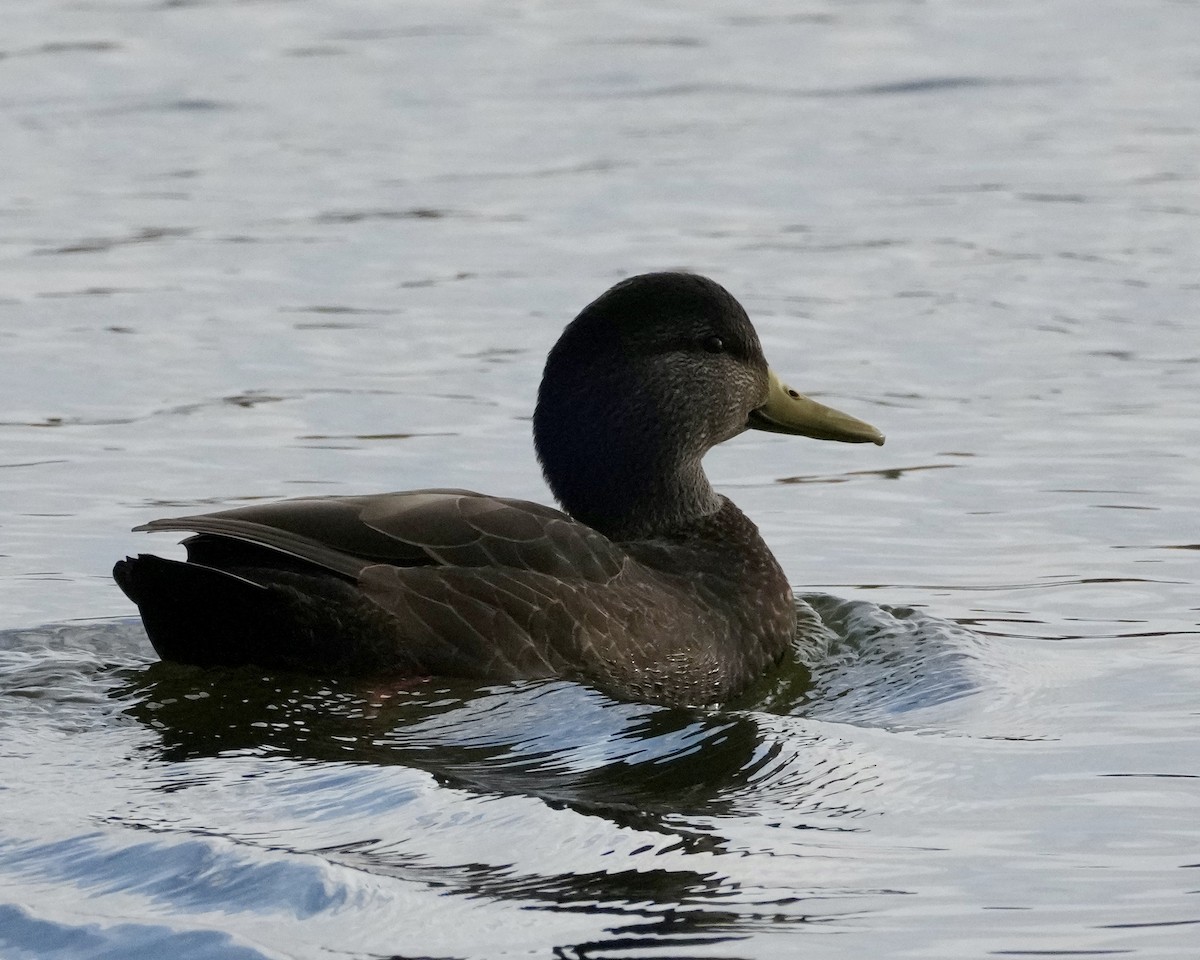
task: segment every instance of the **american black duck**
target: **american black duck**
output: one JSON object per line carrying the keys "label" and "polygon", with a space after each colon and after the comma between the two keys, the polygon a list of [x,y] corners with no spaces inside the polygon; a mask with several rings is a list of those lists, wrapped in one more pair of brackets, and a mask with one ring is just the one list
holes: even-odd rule
{"label": "american black duck", "polygon": [[793,640],[796,608],[788,581],[753,523],[727,498],[714,492],[700,464],[708,449],[751,428],[849,442],[884,443],[878,429],[789,390],[769,368],[746,312],[722,286],[701,276],[660,272],[626,279],[589,304],[565,330],[547,359],[533,420],[535,446],[548,484],[566,512],[539,504],[455,489],[297,499],[147,523],[136,530],[189,532],[186,563],[144,554],[116,563],[113,577],[139,609],[152,644],[162,659],[200,665],[251,665],[332,675],[457,676],[492,681],[558,676],[585,680],[621,697],[680,705],[718,702],[735,694],[783,657]]}

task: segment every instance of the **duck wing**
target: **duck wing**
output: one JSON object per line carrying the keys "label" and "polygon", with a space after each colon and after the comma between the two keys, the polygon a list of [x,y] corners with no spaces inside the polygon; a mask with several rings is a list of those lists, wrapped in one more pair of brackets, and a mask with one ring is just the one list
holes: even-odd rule
{"label": "duck wing", "polygon": [[152,532],[187,531],[198,535],[186,540],[189,562],[218,567],[273,565],[266,561],[273,552],[356,581],[371,566],[499,567],[573,580],[607,581],[617,574],[628,557],[622,549],[607,538],[556,509],[531,502],[455,489],[428,489],[378,495],[292,499],[191,516],[156,520],[133,529]]}
{"label": "duck wing", "polygon": [[366,496],[296,499],[151,522],[135,529],[157,532],[189,530],[187,563],[144,555],[118,563],[113,576],[140,609],[152,643],[163,659],[206,665],[248,663],[309,671],[361,674],[380,672],[465,676],[496,680],[578,674],[632,652],[642,661],[638,644],[622,647],[653,604],[640,577],[629,590],[630,571],[641,567],[621,546],[556,509],[529,502],[450,488]]}

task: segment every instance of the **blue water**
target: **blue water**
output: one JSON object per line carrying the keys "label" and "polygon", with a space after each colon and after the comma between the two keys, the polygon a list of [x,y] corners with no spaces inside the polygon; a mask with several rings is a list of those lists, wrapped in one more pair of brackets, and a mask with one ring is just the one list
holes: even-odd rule
{"label": "blue water", "polygon": [[[6,10],[0,65],[0,958],[742,958],[1195,957],[1200,950],[1200,506],[1200,331],[1200,32],[1195,4],[1157,0],[1102,11],[1080,0],[765,4],[210,2],[42,4]],[[169,538],[126,533],[146,519],[264,498],[453,485],[546,501],[527,422],[546,349],[577,310],[622,275],[672,267],[711,274],[747,305],[773,366],[795,386],[873,421],[889,435],[882,450],[747,434],[709,455],[709,476],[756,521],[821,625],[790,667],[724,709],[694,712],[623,703],[565,681],[489,687],[431,682],[400,687],[160,665],[107,571],[126,552],[178,552]]]}

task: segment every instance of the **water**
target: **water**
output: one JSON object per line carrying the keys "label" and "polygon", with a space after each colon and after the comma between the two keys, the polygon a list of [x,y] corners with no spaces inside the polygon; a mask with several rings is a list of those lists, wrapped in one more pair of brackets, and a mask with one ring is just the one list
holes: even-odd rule
{"label": "water", "polygon": [[[757,957],[1195,956],[1200,948],[1200,767],[1198,543],[1200,44],[1196,4],[1158,0],[1100,10],[1083,2],[563,4],[263,3],[45,3],[6,10],[0,66],[0,952],[8,958]],[[890,437],[881,451],[746,435],[709,456],[709,475],[752,516],[826,626],[825,645],[726,710],[678,711],[618,702],[576,684],[375,686],[158,664],[107,571],[119,555],[172,542],[124,532],[148,518],[255,498],[455,485],[544,500],[527,424],[543,356],[567,318],[621,275],[675,266],[712,274],[748,305],[774,367],[793,384],[877,423]]]}

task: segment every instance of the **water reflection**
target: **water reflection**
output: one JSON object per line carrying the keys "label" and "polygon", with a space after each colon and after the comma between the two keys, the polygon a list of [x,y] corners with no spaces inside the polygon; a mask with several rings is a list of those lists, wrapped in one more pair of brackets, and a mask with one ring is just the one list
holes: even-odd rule
{"label": "water reflection", "polygon": [[157,663],[129,674],[111,693],[124,703],[124,711],[154,731],[159,742],[151,749],[157,760],[172,762],[250,752],[299,760],[409,767],[433,774],[440,783],[482,794],[522,794],[629,825],[653,829],[668,813],[717,813],[773,759],[754,716],[620,703],[586,687],[566,682],[533,682],[492,689],[441,681],[384,687],[348,680],[329,681],[293,675],[265,675],[252,668],[210,671]]}
{"label": "water reflection", "polygon": [[[786,793],[786,806],[817,811],[825,790],[872,783],[862,771],[829,769],[829,751],[805,752],[818,737],[795,742],[788,718],[749,712],[674,709],[615,701],[596,691],[570,682],[533,682],[492,688],[442,682],[389,686],[264,673],[250,669],[205,670],[158,663],[141,670],[125,670],[111,692],[123,711],[156,735],[140,752],[171,772],[158,789],[187,791],[216,767],[228,782],[257,772],[284,780],[271,793],[289,796],[289,816],[307,825],[298,833],[276,809],[275,832],[241,841],[318,853],[322,860],[372,877],[395,879],[462,896],[598,917],[608,936],[558,948],[555,956],[580,957],[643,949],[689,951],[746,938],[744,923],[808,922],[793,895],[784,906],[751,895],[720,866],[736,848],[722,818],[753,813]],[[588,869],[589,859],[552,847],[523,858],[522,851],[561,814],[607,825],[610,863]],[[443,798],[433,819],[422,816],[415,772],[431,776]],[[462,860],[463,823],[474,821],[482,849]],[[862,803],[829,802],[818,819],[860,812]],[[393,830],[384,836],[370,826],[376,816],[387,816]],[[180,824],[148,822],[143,826],[172,834]],[[497,798],[512,798],[513,811],[494,813]],[[273,775],[252,761],[270,759]]]}
{"label": "water reflection", "polygon": [[439,783],[480,795],[521,795],[627,826],[680,834],[683,844],[700,849],[720,842],[714,833],[679,831],[678,822],[663,826],[666,818],[727,815],[747,796],[759,804],[766,795],[793,810],[819,811],[823,817],[862,815],[873,774],[856,766],[856,757],[812,720],[904,727],[910,714],[974,692],[979,639],[964,628],[906,609],[890,611],[875,605],[813,595],[805,608],[812,619],[796,657],[725,709],[680,709],[617,701],[591,688],[568,681],[532,681],[489,687],[469,681],[415,680],[392,682],[266,673],[256,668],[201,669],[164,663],[124,672],[110,695],[121,703],[123,712],[154,732],[153,759],[169,763],[242,754],[420,770],[433,775]]}
{"label": "water reflection", "polygon": [[[831,844],[864,842],[888,802],[903,795],[913,774],[887,761],[860,732],[920,728],[922,711],[978,691],[974,670],[983,642],[967,630],[914,611],[814,595],[797,602],[804,626],[794,659],[724,709],[677,709],[621,702],[576,682],[540,681],[488,687],[466,682],[337,680],[243,669],[203,669],[145,661],[145,639],[136,620],[6,633],[0,710],[28,717],[31,694],[52,705],[61,725],[98,731],[97,773],[63,766],[68,783],[111,783],[110,770],[123,770],[114,796],[88,803],[88,818],[53,841],[0,841],[0,870],[25,882],[101,897],[118,890],[185,912],[218,912],[229,929],[251,929],[268,916],[320,921],[361,914],[363,895],[406,903],[429,894],[423,937],[437,928],[438,909],[523,909],[572,920],[556,941],[556,956],[658,955],[739,957],[739,943],[759,932],[845,919],[896,893],[870,871],[840,884],[835,900],[819,881]],[[385,956],[386,929],[376,926],[373,954]]]}

